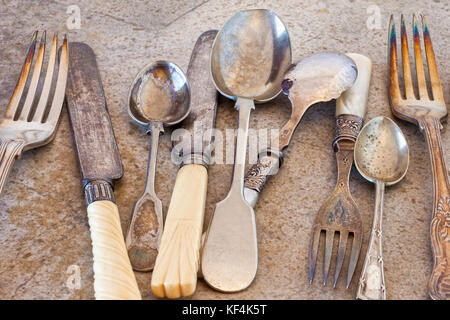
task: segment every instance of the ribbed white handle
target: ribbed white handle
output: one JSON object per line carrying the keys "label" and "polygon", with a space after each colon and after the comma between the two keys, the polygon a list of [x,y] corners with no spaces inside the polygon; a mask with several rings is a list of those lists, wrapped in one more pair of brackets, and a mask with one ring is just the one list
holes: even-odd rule
{"label": "ribbed white handle", "polygon": [[159,297],[177,298],[191,295],[195,292],[197,281],[197,273],[199,266],[199,257],[207,188],[207,171],[204,166],[197,164],[189,164],[183,166],[178,172],[167,215],[159,249],[152,276],[151,287],[154,294]]}
{"label": "ribbed white handle", "polygon": [[93,250],[94,287],[96,300],[140,300],[141,296],[136,281],[128,256],[121,228],[119,213],[116,204],[110,201],[95,201],[89,205],[87,209],[91,235]]}
{"label": "ribbed white handle", "polygon": [[371,74],[372,64],[370,59],[363,55],[355,53],[347,53],[346,55],[352,59],[356,63],[358,70],[358,75],[356,80],[352,87],[347,90],[338,98],[336,106],[336,116],[343,114],[349,114],[358,116],[364,118],[366,111],[366,106],[368,97]]}

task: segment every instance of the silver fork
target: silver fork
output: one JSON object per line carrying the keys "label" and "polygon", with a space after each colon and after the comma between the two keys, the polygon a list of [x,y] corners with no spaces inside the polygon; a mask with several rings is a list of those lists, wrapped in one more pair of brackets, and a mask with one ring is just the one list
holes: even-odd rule
{"label": "silver fork", "polygon": [[388,63],[390,68],[389,87],[391,109],[394,115],[402,119],[418,125],[420,129],[424,134],[428,145],[432,167],[434,202],[430,233],[431,242],[434,260],[434,265],[428,286],[429,294],[433,299],[450,299],[450,187],[440,132],[442,128],[441,120],[447,117],[448,113],[438,72],[429,30],[423,14],[422,21],[423,37],[427,63],[429,79],[428,87],[431,91],[431,96],[428,92],[421,49],[419,25],[416,15],[413,16],[413,38],[417,88],[416,93],[413,84],[409,58],[408,43],[404,19],[402,14],[401,19],[401,57],[403,68],[404,95],[401,91],[399,80],[399,70],[397,60],[397,48],[395,24],[393,16],[391,16],[389,28],[389,59]]}
{"label": "silver fork", "polygon": [[[33,108],[37,99],[36,94],[44,59],[46,39],[46,31],[42,35],[35,64],[24,103],[20,103],[26,86],[32,64],[36,46],[38,31],[33,34],[32,40],[27,52],[20,76],[9,103],[5,114],[0,124],[0,194],[1,194],[9,174],[16,159],[25,151],[42,146],[53,140],[64,100],[68,69],[68,58],[67,35],[64,39],[59,59],[59,67],[55,70],[57,51],[57,34],[54,34],[45,78],[36,108]],[[54,72],[58,72],[51,106],[47,109],[47,104],[49,100]]]}

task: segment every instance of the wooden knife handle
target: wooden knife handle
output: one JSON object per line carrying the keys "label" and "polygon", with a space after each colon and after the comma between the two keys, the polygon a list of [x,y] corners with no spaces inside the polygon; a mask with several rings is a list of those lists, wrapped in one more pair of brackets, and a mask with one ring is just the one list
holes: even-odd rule
{"label": "wooden knife handle", "polygon": [[199,266],[199,258],[207,188],[207,170],[203,165],[195,164],[186,164],[178,172],[167,215],[159,249],[152,276],[151,287],[154,294],[159,297],[175,298],[192,295],[195,291],[197,282],[197,273]]}
{"label": "wooden knife handle", "polygon": [[94,201],[87,207],[93,250],[94,287],[96,299],[101,300],[140,300],[141,297],[131,265],[128,256],[122,232],[121,227],[118,209],[115,203],[106,200]]}

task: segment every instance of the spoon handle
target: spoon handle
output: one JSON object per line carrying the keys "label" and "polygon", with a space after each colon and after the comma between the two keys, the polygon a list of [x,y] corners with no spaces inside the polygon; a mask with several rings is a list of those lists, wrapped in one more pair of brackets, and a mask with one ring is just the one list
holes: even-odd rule
{"label": "spoon handle", "polygon": [[162,202],[157,196],[154,188],[158,148],[160,135],[163,131],[163,127],[161,123],[151,123],[148,130],[151,135],[151,146],[149,152],[149,157],[145,190],[141,197],[135,202],[132,213],[132,218],[126,240],[126,244],[129,256],[133,269],[140,271],[149,271],[153,269],[157,255],[163,229],[163,225]]}
{"label": "spoon handle", "polygon": [[378,181],[376,183],[376,191],[375,208],[372,227],[371,234],[365,259],[359,282],[356,298],[358,299],[367,300],[386,300],[386,293],[384,273],[382,251],[382,224],[383,206],[385,183]]}
{"label": "spoon handle", "polygon": [[430,117],[424,117],[418,120],[420,126],[426,137],[429,149],[432,168],[434,201],[433,202],[433,214],[430,231],[431,233],[431,241],[434,260],[434,265],[431,277],[429,281],[429,294],[434,299],[450,299],[450,202],[449,183],[440,133],[442,126],[439,119]]}

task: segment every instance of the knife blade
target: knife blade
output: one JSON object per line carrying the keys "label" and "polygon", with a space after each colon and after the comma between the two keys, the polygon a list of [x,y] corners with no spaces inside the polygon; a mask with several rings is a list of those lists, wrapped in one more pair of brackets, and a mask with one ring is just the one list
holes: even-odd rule
{"label": "knife blade", "polygon": [[122,233],[118,209],[114,201],[113,188],[114,181],[122,177],[123,171],[119,153],[107,107],[102,84],[94,52],[87,44],[72,41],[69,45],[71,56],[69,63],[69,73],[66,94],[67,107],[84,188],[93,249],[94,290],[96,299],[142,299],[129,260]]}
{"label": "knife blade", "polygon": [[199,255],[205,207],[207,186],[207,167],[210,162],[211,145],[215,121],[217,102],[217,92],[212,81],[209,69],[209,62],[212,46],[218,30],[209,30],[200,35],[194,47],[188,68],[187,76],[191,91],[191,109],[190,114],[183,124],[188,134],[184,135],[178,145],[174,147],[182,158],[182,165],[178,172],[167,215],[158,254],[153,271],[151,285],[153,293],[159,297],[177,298],[181,296],[189,296],[195,292],[199,265]]}

